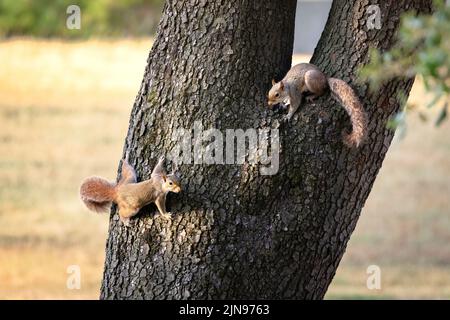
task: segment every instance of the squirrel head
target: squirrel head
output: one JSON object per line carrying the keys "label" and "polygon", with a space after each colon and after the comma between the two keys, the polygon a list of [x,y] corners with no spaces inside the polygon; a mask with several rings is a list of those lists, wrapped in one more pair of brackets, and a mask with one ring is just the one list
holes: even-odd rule
{"label": "squirrel head", "polygon": [[179,179],[175,173],[167,174],[164,168],[164,162],[165,158],[166,157],[162,156],[153,170],[151,176],[151,178],[156,178],[161,184],[162,191],[166,193],[169,192],[179,193],[181,190],[181,186],[179,180]]}
{"label": "squirrel head", "polygon": [[167,175],[166,174],[162,174],[161,176],[162,180],[162,188],[164,192],[169,192],[179,193],[181,190],[181,186],[178,178],[175,174],[171,174]]}
{"label": "squirrel head", "polygon": [[276,84],[275,80],[272,80],[272,87],[269,92],[268,95],[268,106],[271,107],[280,103],[284,102],[288,97],[288,93],[282,80]]}

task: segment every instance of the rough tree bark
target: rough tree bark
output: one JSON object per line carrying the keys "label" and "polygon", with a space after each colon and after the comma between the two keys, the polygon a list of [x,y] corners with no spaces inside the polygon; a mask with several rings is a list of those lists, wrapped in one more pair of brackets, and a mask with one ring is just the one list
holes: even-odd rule
{"label": "rough tree bark", "polygon": [[[125,228],[119,221],[114,207],[111,217],[101,298],[158,299],[254,298],[293,299],[318,299],[323,297],[334,275],[393,136],[393,132],[386,129],[386,121],[399,107],[395,97],[398,92],[409,93],[413,80],[398,79],[387,84],[378,93],[370,94],[366,87],[356,84],[356,69],[367,61],[369,46],[385,49],[392,45],[400,14],[410,9],[430,11],[430,0],[366,1],[334,0],[325,29],[312,59],[327,75],[344,79],[355,87],[369,115],[369,139],[362,148],[351,150],[342,145],[341,131],[349,125],[348,117],[339,105],[327,94],[316,102],[305,104],[289,124],[280,123],[281,114],[267,111],[265,97],[273,77],[280,80],[291,65],[296,0],[268,1],[237,0],[217,1],[195,0],[187,1],[167,0],[155,42],[149,56],[142,84],[133,108],[124,150],[141,179],[147,179],[159,155],[168,153],[175,143],[169,138],[175,128],[192,128],[195,120],[201,120],[204,128],[248,128],[279,127],[281,144],[280,167],[278,174],[271,176],[261,176],[257,165],[182,165],[180,169],[184,192],[169,198],[168,205],[173,214],[172,222],[155,216],[156,208],[151,204],[135,217],[132,228]],[[367,7],[378,2],[382,13],[382,29],[367,30]]]}

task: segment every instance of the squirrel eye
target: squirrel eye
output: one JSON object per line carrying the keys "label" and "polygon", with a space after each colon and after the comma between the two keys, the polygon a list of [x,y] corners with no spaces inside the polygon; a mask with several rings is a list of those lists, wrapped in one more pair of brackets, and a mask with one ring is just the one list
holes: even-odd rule
{"label": "squirrel eye", "polygon": [[169,182],[169,185],[173,185],[173,183],[171,182]]}
{"label": "squirrel eye", "polygon": [[281,95],[278,93],[276,93],[275,96],[277,98]]}

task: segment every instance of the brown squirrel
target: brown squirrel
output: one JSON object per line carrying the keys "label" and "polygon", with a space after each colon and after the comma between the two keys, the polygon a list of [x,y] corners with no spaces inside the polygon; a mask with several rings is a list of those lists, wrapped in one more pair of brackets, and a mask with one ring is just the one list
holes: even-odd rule
{"label": "brown squirrel", "polygon": [[82,200],[89,209],[93,211],[100,212],[108,211],[113,201],[118,205],[120,218],[125,226],[129,226],[130,218],[137,214],[141,208],[151,203],[155,203],[161,215],[166,218],[170,218],[172,213],[166,212],[165,205],[167,192],[173,192],[177,193],[181,191],[181,187],[178,179],[173,173],[168,175],[165,172],[163,166],[164,158],[160,158],[158,163],[153,170],[150,179],[137,183],[136,172],[126,159],[122,163],[121,174],[121,178],[117,184],[111,183],[104,179],[99,177],[92,177],[85,179],[80,188],[80,196]]}
{"label": "brown squirrel", "polygon": [[343,106],[350,117],[353,128],[351,134],[343,132],[343,140],[346,145],[350,147],[358,147],[363,141],[366,136],[367,124],[367,116],[358,97],[353,90],[345,81],[334,78],[328,78],[319,68],[312,64],[306,63],[301,63],[292,67],[281,81],[277,83],[272,79],[272,87],[268,95],[268,103],[269,107],[280,103],[285,106],[289,105],[289,112],[285,118],[289,120],[300,106],[304,99],[311,101],[319,96],[324,95],[329,87],[335,99]]}

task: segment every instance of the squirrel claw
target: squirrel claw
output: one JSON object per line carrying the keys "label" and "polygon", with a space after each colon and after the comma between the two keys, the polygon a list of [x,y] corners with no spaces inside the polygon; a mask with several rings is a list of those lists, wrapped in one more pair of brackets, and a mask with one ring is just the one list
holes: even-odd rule
{"label": "squirrel claw", "polygon": [[165,218],[166,219],[170,219],[172,218],[172,214],[171,212],[167,212],[165,213],[160,213],[161,217]]}
{"label": "squirrel claw", "polygon": [[121,220],[123,224],[125,227],[129,227],[131,226],[130,219],[131,218],[122,218],[121,216]]}
{"label": "squirrel claw", "polygon": [[311,103],[315,101],[318,97],[316,96],[310,95],[312,96],[308,96],[304,99],[309,103]]}

